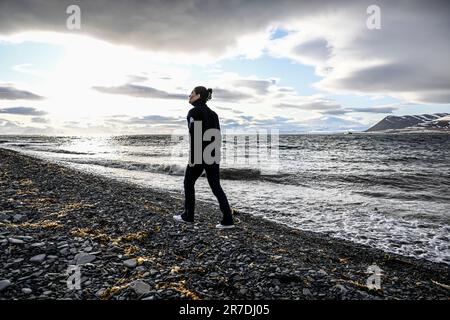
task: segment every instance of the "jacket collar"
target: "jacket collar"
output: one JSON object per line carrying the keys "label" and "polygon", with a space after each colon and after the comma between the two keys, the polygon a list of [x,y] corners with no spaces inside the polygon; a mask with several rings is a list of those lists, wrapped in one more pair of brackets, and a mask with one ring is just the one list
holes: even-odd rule
{"label": "jacket collar", "polygon": [[202,101],[199,99],[197,100],[192,103],[191,104],[195,107],[199,107],[206,106],[206,104]]}

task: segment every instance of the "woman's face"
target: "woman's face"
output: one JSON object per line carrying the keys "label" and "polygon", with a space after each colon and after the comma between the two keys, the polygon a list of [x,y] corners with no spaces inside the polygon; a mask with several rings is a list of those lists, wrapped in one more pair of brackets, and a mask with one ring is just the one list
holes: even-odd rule
{"label": "woman's face", "polygon": [[194,102],[200,98],[200,94],[196,94],[194,90],[193,90],[189,96],[189,103],[193,103]]}

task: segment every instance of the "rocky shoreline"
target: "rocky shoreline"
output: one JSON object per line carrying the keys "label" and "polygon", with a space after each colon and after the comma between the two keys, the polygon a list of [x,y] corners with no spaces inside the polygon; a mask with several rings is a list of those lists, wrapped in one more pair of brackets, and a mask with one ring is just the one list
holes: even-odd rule
{"label": "rocky shoreline", "polygon": [[[233,230],[218,230],[214,228],[221,215],[218,207],[198,201],[195,225],[184,225],[174,222],[171,216],[182,208],[182,199],[159,191],[80,172],[4,149],[0,149],[0,293],[0,299],[139,299],[150,300],[173,299],[433,299],[449,300],[450,296],[450,266],[386,253],[380,250],[309,232],[300,231],[243,213],[236,213],[237,228]],[[380,289],[367,287],[368,268],[374,265],[382,269]]]}

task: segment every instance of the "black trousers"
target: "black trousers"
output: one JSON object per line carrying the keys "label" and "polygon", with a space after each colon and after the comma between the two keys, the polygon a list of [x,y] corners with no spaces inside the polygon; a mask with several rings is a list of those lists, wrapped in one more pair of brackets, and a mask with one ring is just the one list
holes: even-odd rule
{"label": "black trousers", "polygon": [[233,224],[233,220],[231,210],[226,196],[220,184],[220,173],[219,164],[214,163],[210,165],[204,164],[195,164],[192,168],[188,165],[186,168],[184,180],[185,202],[185,209],[182,215],[184,220],[194,222],[195,196],[195,183],[205,169],[207,180],[212,191],[218,200],[223,217],[221,223],[225,225]]}

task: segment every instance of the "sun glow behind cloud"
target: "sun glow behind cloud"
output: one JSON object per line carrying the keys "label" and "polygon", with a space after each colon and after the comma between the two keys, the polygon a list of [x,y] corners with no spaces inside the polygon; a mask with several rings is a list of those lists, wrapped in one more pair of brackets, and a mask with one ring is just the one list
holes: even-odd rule
{"label": "sun glow behind cloud", "polygon": [[[18,43],[29,41],[56,44],[64,47],[64,55],[53,70],[33,89],[46,97],[45,101],[33,105],[38,105],[49,113],[54,121],[75,121],[82,118],[90,117],[94,119],[100,116],[119,114],[125,111],[129,116],[134,116],[157,112],[162,108],[155,108],[158,102],[174,107],[178,105],[170,101],[148,100],[124,96],[114,96],[100,93],[92,89],[93,86],[111,86],[118,85],[128,82],[133,76],[140,75],[145,79],[142,84],[150,83],[159,89],[173,91],[175,86],[183,86],[187,82],[190,73],[189,69],[177,67],[172,61],[173,57],[151,54],[128,47],[115,45],[87,37],[50,33],[34,33],[30,32],[17,35],[2,40]],[[184,91],[186,98],[189,93]],[[170,111],[170,106],[165,109]]]}
{"label": "sun glow behind cloud", "polygon": [[[28,57],[7,66],[7,76],[0,78],[0,101],[1,117],[10,123],[1,127],[0,133],[17,128],[13,124],[66,131],[104,130],[114,132],[157,132],[183,126],[182,120],[190,106],[184,98],[196,84],[216,89],[210,106],[217,109],[226,126],[277,125],[282,128],[305,131],[312,122],[318,128],[329,128],[331,123],[350,124],[348,128],[369,126],[389,113],[444,112],[448,107],[446,77],[442,71],[449,67],[439,52],[448,52],[445,44],[440,43],[442,31],[434,30],[433,37],[425,37],[428,33],[420,23],[420,3],[413,3],[411,13],[398,5],[391,6],[384,17],[386,31],[372,33],[365,28],[365,9],[363,4],[351,1],[338,7],[331,2],[323,1],[323,11],[319,5],[300,5],[289,3],[275,12],[271,4],[264,6],[242,5],[237,17],[229,17],[215,9],[202,19],[215,22],[206,29],[197,29],[196,11],[189,15],[190,7],[185,1],[175,4],[179,10],[169,10],[163,5],[160,9],[167,17],[153,16],[157,10],[136,2],[143,12],[131,12],[130,18],[138,21],[148,15],[152,16],[143,24],[135,22],[111,24],[117,11],[104,12],[93,5],[86,14],[101,14],[103,19],[92,19],[88,27],[96,37],[74,31],[35,32],[11,32],[5,37],[0,29],[0,55],[2,42],[20,44],[31,42],[61,48],[62,53],[55,62],[50,56],[31,63],[32,51]],[[404,41],[409,27],[440,50],[434,52],[429,64],[417,64],[424,48]],[[31,115],[8,113],[8,108],[24,106],[46,111],[45,115],[32,120]],[[53,16],[37,9],[25,23],[47,23]],[[0,25],[15,30],[22,24],[3,15]],[[158,30],[167,20],[180,22],[157,33],[148,31]],[[436,13],[431,9],[422,13],[427,17]],[[44,99],[17,99],[41,95]],[[126,13],[128,9],[113,1],[112,6],[119,6]],[[55,29],[60,28],[56,20],[51,22]],[[87,2],[81,6],[89,7],[91,3]]]}

